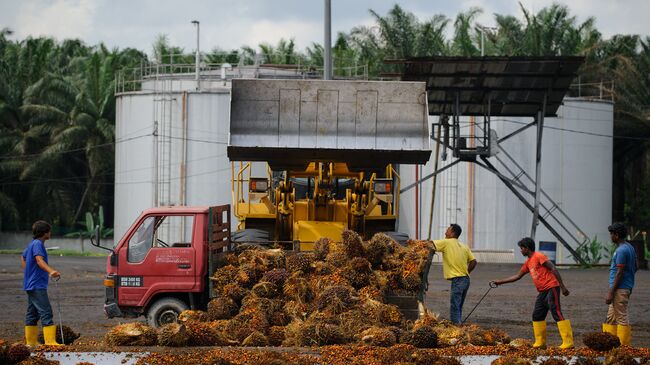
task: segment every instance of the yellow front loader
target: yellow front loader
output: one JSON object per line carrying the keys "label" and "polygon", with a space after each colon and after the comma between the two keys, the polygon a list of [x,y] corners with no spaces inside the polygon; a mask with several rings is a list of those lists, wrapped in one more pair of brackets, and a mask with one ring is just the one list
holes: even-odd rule
{"label": "yellow front loader", "polygon": [[232,163],[233,212],[239,221],[238,229],[233,235],[233,242],[270,243],[312,251],[314,242],[321,237],[326,237],[340,243],[342,230],[351,229],[366,238],[378,232],[385,232],[401,242],[408,237],[396,232],[399,209],[400,178],[396,166],[400,164],[425,164],[430,154],[425,83],[399,82],[276,80],[233,80],[232,89],[230,134],[228,155]]}

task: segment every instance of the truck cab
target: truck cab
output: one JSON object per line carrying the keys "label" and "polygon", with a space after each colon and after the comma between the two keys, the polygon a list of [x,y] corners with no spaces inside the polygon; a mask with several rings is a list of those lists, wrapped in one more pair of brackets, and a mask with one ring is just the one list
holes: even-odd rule
{"label": "truck cab", "polygon": [[108,318],[145,316],[149,324],[156,327],[176,321],[181,311],[191,309],[204,309],[210,298],[208,274],[212,272],[211,267],[216,264],[214,258],[216,254],[227,251],[230,247],[230,205],[210,207],[206,206],[184,207],[161,207],[144,210],[113,249],[107,261],[106,274],[104,281],[106,295],[104,309]]}

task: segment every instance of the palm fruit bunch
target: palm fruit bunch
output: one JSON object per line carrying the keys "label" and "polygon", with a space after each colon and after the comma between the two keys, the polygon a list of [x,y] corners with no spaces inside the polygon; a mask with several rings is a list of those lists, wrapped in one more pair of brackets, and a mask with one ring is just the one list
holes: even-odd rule
{"label": "palm fruit bunch", "polygon": [[159,329],[158,334],[158,345],[163,346],[176,347],[180,347],[187,346],[190,338],[185,325],[176,323],[171,323],[163,326]]}
{"label": "palm fruit bunch", "polygon": [[438,347],[438,341],[436,332],[431,327],[427,326],[421,326],[414,329],[410,332],[405,335],[403,342],[410,344],[418,348],[434,348]]}
{"label": "palm fruit bunch", "polygon": [[617,348],[610,351],[605,358],[605,365],[634,365],[638,364],[634,358],[629,352],[629,351],[623,348]]}
{"label": "palm fruit bunch", "polygon": [[619,338],[616,336],[606,332],[592,332],[584,335],[582,339],[583,343],[589,348],[593,350],[600,351],[608,351],[621,345]]}
{"label": "palm fruit bunch", "polygon": [[371,346],[391,347],[397,343],[397,338],[394,332],[387,328],[377,327],[371,327],[361,332],[360,336],[362,343]]}
{"label": "palm fruit bunch", "polygon": [[350,230],[346,230],[342,232],[343,250],[348,258],[351,259],[355,257],[365,257],[365,252],[361,237],[355,232]]}
{"label": "palm fruit bunch", "polygon": [[209,301],[207,311],[209,320],[213,321],[225,319],[229,319],[235,316],[238,312],[239,308],[234,300],[229,297],[218,297]]}
{"label": "palm fruit bunch", "polygon": [[511,356],[503,356],[492,361],[490,365],[532,365],[532,362],[528,359],[519,357]]}
{"label": "palm fruit bunch", "polygon": [[302,253],[297,253],[293,255],[289,255],[286,259],[286,269],[290,272],[294,273],[299,271],[303,273],[307,273],[311,270],[311,266],[314,260],[314,255],[309,253],[304,253],[300,252]]}
{"label": "palm fruit bunch", "polygon": [[157,330],[145,324],[137,322],[133,322],[131,323],[122,324],[112,328],[105,336],[105,341],[108,345],[115,346],[151,346],[157,344]]}
{"label": "palm fruit bunch", "polygon": [[251,334],[242,341],[242,346],[253,347],[259,347],[268,346],[269,342],[267,336],[266,336],[262,333],[258,331],[253,331]]}
{"label": "palm fruit bunch", "polygon": [[261,281],[253,286],[251,292],[255,295],[259,297],[266,298],[275,298],[278,294],[278,286],[271,282],[265,281]]}
{"label": "palm fruit bunch", "polygon": [[186,329],[186,333],[188,337],[187,342],[188,346],[219,346],[228,344],[223,337],[221,333],[208,322],[187,322],[185,325]]}
{"label": "palm fruit bunch", "polygon": [[289,272],[285,269],[281,268],[282,269],[273,269],[266,272],[263,276],[261,280],[267,282],[274,283],[277,287],[281,288],[289,277],[290,276]]}
{"label": "palm fruit bunch", "polygon": [[364,247],[366,254],[366,258],[371,264],[373,269],[381,269],[383,266],[385,258],[388,252],[388,248],[391,242],[393,242],[392,238],[387,235],[383,233],[376,233],[368,242]]}
{"label": "palm fruit bunch", "polygon": [[178,322],[180,323],[184,323],[188,321],[192,321],[205,322],[209,321],[208,313],[204,311],[198,310],[186,310],[182,312],[181,312],[178,317]]}
{"label": "palm fruit bunch", "polygon": [[317,240],[314,244],[314,249],[315,259],[321,261],[325,260],[330,251],[330,245],[334,244],[333,243],[332,240],[326,237],[322,237]]}
{"label": "palm fruit bunch", "polygon": [[5,354],[4,356],[7,364],[15,364],[19,363],[24,360],[29,358],[31,354],[29,348],[25,345],[21,343],[14,343],[6,347]]}
{"label": "palm fruit bunch", "polygon": [[565,360],[561,358],[557,357],[550,357],[540,362],[540,365],[568,365],[569,363]]}

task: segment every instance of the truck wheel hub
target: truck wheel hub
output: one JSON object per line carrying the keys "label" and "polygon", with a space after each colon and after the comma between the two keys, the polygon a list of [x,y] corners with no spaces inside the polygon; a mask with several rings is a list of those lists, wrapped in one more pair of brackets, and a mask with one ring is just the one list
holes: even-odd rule
{"label": "truck wheel hub", "polygon": [[178,315],[174,310],[169,309],[162,312],[159,317],[159,325],[163,325],[171,323],[175,323],[177,321]]}

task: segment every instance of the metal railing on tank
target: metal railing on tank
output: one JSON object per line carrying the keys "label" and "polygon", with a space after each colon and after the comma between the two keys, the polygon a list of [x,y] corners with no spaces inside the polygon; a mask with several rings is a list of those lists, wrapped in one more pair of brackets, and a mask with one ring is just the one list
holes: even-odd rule
{"label": "metal railing on tank", "polygon": [[[272,58],[267,55],[251,55],[225,54],[218,57],[209,54],[204,57],[208,62],[201,62],[199,72],[200,80],[227,80],[246,77],[322,79],[324,68],[307,63],[305,59],[298,56],[283,60]],[[114,90],[116,94],[127,92],[143,91],[143,81],[172,79],[183,80],[189,80],[195,78],[196,72],[196,64],[191,62],[192,57],[185,55],[169,55],[164,58],[170,62],[142,61],[139,67],[126,68],[118,71],[115,77]],[[333,68],[333,79],[361,80],[368,80],[369,68],[367,64],[355,64],[351,66],[341,66]],[[279,61],[287,61],[293,63],[276,63]],[[209,62],[211,60],[218,60],[223,62]]]}
{"label": "metal railing on tank", "polygon": [[571,85],[567,96],[595,100],[604,100],[614,102],[615,100],[615,84],[614,80],[602,80],[595,82],[581,82],[580,78],[578,78],[578,82]]}

